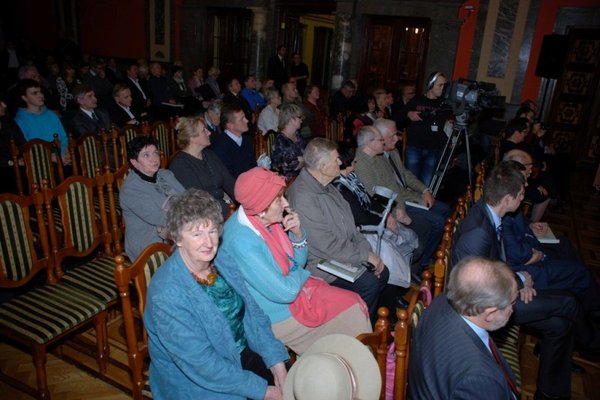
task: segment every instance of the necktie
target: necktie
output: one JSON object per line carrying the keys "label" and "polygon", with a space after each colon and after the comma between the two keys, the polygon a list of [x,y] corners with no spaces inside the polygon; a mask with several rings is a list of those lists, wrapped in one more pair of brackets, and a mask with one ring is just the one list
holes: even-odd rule
{"label": "necktie", "polygon": [[99,121],[99,120],[96,114],[94,113],[96,112],[92,112],[91,115],[93,120],[95,121]]}
{"label": "necktie", "polygon": [[499,256],[502,261],[506,263],[506,255],[503,240],[503,227],[501,223],[496,229],[497,238],[499,242],[500,246],[500,252]]}
{"label": "necktie", "polygon": [[508,372],[507,372],[501,359],[497,348],[491,336],[489,338],[489,347],[494,358],[496,362],[502,371],[503,374],[512,391],[516,398],[520,398],[520,394],[518,389],[515,383]]}

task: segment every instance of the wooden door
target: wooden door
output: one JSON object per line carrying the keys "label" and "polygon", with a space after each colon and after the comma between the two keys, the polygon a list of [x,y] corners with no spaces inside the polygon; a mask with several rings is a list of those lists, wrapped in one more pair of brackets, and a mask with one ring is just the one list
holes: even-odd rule
{"label": "wooden door", "polygon": [[237,78],[241,80],[248,71],[250,54],[251,11],[247,9],[231,8],[207,8],[207,66],[217,66],[221,71],[220,79],[221,83],[232,78]]}
{"label": "wooden door", "polygon": [[409,82],[421,85],[425,74],[424,70],[428,45],[431,21],[426,18],[391,17],[368,16],[364,27],[363,36],[365,45],[361,57],[361,63],[359,67],[359,85],[369,91],[379,88],[384,88],[396,92],[399,84]]}

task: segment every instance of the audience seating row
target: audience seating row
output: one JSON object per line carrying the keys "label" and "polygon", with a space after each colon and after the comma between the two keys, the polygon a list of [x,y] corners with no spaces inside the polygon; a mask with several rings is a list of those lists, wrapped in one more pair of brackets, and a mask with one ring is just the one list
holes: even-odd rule
{"label": "audience seating row", "polygon": [[37,389],[32,389],[4,373],[0,373],[0,379],[38,398],[49,399],[45,366],[47,346],[63,343],[64,338],[92,323],[96,331],[96,347],[93,351],[98,363],[98,374],[105,375],[109,353],[107,325],[108,310],[117,304],[118,291],[113,277],[115,265],[113,257],[122,251],[122,222],[117,215],[114,193],[118,190],[115,175],[107,168],[103,174],[97,169],[94,178],[71,176],[52,188],[48,181],[42,179],[41,186],[34,184],[30,195],[0,194],[0,288],[21,288],[21,294],[0,305],[0,335],[29,348],[36,368]]}
{"label": "audience seating row", "polygon": [[[120,130],[114,128],[107,132],[103,130],[100,134],[92,133],[85,134],[76,139],[69,133],[68,153],[71,159],[72,174],[93,178],[97,169],[103,171],[108,166],[112,172],[127,164],[126,145],[134,137],[142,135],[152,136],[156,139],[161,156],[162,167],[166,167],[166,161],[176,153],[176,143],[174,122],[172,118],[169,122],[158,121],[151,126],[144,122],[140,127],[126,127]],[[54,187],[65,179],[65,167],[60,151],[61,145],[55,133],[53,142],[48,142],[38,139],[34,139],[19,147],[11,140],[11,153],[17,184],[17,190],[19,194],[30,193],[32,184],[40,185],[43,179],[47,180],[50,187]],[[24,184],[21,167],[24,167],[28,185]]]}

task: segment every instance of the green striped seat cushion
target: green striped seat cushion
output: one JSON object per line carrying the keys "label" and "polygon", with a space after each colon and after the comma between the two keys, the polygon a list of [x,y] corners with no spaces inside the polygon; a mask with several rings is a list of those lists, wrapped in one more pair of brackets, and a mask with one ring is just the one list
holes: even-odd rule
{"label": "green striped seat cushion", "polygon": [[520,329],[519,325],[510,324],[499,330],[490,333],[497,347],[512,369],[516,379],[517,388],[521,389],[521,376],[520,369],[519,346],[519,341]]}
{"label": "green striped seat cushion", "polygon": [[114,278],[114,274],[115,262],[113,257],[101,256],[81,266],[75,268],[67,272],[62,278],[64,284],[85,292],[87,294],[92,295],[106,303],[116,301],[118,297],[118,292]]}
{"label": "green striped seat cushion", "polygon": [[11,330],[34,341],[39,344],[43,344],[70,330],[83,322],[88,320],[107,308],[105,303],[74,288],[61,284],[56,285],[47,285],[37,288],[0,305],[0,327]]}
{"label": "green striped seat cushion", "polygon": [[142,389],[142,395],[145,397],[150,398],[152,399],[153,397],[150,385],[149,380],[145,380],[144,385],[144,386]]}

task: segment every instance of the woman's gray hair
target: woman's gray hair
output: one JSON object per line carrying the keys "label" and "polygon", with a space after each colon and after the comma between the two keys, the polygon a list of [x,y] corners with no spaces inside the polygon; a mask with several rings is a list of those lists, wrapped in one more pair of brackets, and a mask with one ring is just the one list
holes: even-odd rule
{"label": "woman's gray hair", "polygon": [[504,309],[512,303],[512,292],[515,282],[513,272],[503,262],[490,260],[485,258],[472,256],[464,258],[452,268],[447,287],[447,297],[450,304],[457,313],[464,316],[476,316],[482,313],[486,308],[493,307]]}
{"label": "woman's gray hair", "polygon": [[376,132],[376,128],[372,126],[364,126],[360,128],[360,129],[357,136],[357,147],[360,148],[364,148],[367,144],[373,140],[374,140]]}
{"label": "woman's gray hair", "polygon": [[309,169],[314,170],[318,168],[320,164],[324,162],[329,161],[330,153],[335,150],[337,150],[337,144],[330,140],[323,138],[313,138],[307,145],[304,152],[304,158],[305,166]]}
{"label": "woman's gray hair", "polygon": [[206,126],[205,120],[201,117],[180,117],[177,122],[175,129],[177,130],[177,144],[179,149],[183,149],[187,147],[190,143],[190,139],[199,135],[198,129],[201,125]]}
{"label": "woman's gray hair", "polygon": [[211,223],[218,228],[220,235],[222,231],[223,221],[222,208],[218,201],[207,192],[194,188],[190,188],[180,195],[173,198],[170,202],[166,217],[165,227],[170,238],[175,242],[181,241],[182,232],[191,225],[203,225]]}
{"label": "woman's gray hair", "polygon": [[285,127],[291,120],[292,118],[297,117],[302,117],[304,114],[302,109],[298,106],[294,104],[287,104],[282,107],[279,115],[278,126],[278,131],[282,131]]}
{"label": "woman's gray hair", "polygon": [[279,96],[280,98],[280,94],[279,91],[275,88],[269,88],[264,92],[266,102],[269,103],[274,99]]}

